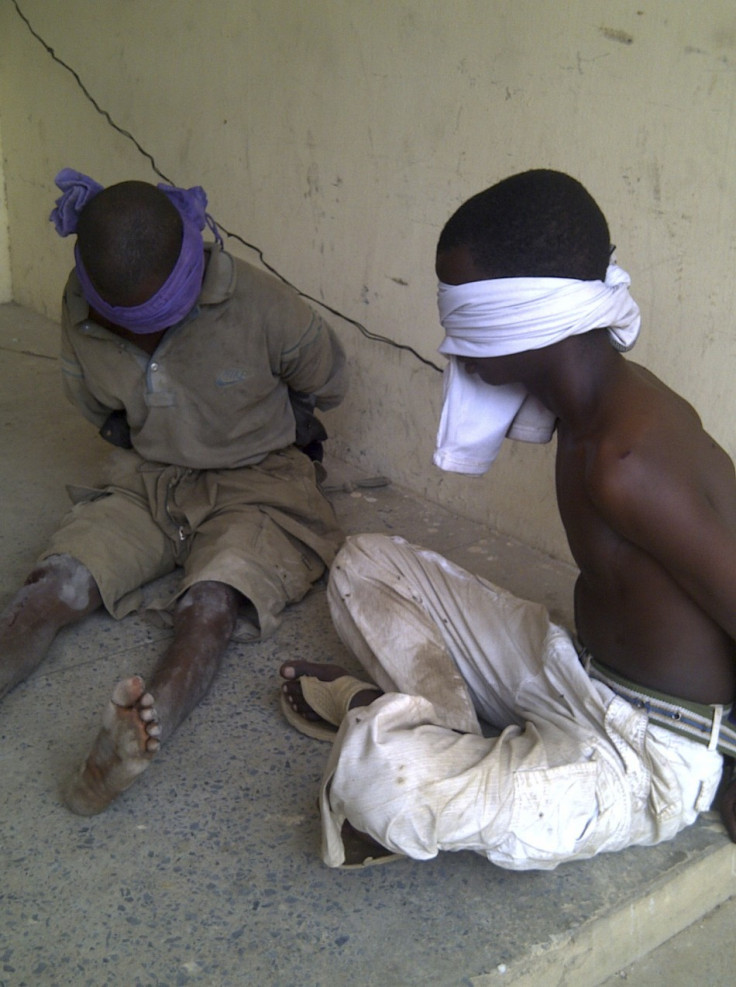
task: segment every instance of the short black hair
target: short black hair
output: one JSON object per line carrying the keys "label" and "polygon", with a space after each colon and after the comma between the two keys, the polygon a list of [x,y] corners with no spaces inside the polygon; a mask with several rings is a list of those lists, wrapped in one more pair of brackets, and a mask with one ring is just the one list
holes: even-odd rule
{"label": "short black hair", "polygon": [[138,181],[125,181],[104,189],[85,206],[80,215],[77,232],[77,241],[83,264],[100,295],[111,304],[128,305],[141,286],[154,278],[163,282],[173,269],[181,251],[183,224],[179,211],[162,191],[149,183]]}
{"label": "short black hair", "polygon": [[448,220],[439,238],[438,253],[462,246],[467,247],[474,263],[485,278],[524,277],[556,277],[583,280],[604,280],[610,253],[610,235],[606,219],[594,199],[577,180],[561,172],[544,169],[535,169],[511,176],[470,198]]}

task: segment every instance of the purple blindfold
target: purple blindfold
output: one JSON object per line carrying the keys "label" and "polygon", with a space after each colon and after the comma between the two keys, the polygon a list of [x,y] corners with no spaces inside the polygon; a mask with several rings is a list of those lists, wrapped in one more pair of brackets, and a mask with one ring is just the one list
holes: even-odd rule
{"label": "purple blindfold", "polygon": [[[193,308],[199,295],[204,271],[204,257],[202,231],[207,225],[221,244],[222,239],[213,220],[206,212],[207,195],[199,185],[187,190],[159,183],[158,188],[164,192],[180,213],[183,223],[182,245],[179,257],[170,275],[160,289],[142,305],[127,307],[109,305],[95,290],[83,265],[79,251],[75,245],[75,268],[85,298],[96,311],[111,322],[136,333],[147,334],[159,331],[180,322]],[[101,185],[82,173],[69,168],[59,171],[55,181],[62,192],[50,217],[59,235],[65,236],[76,233],[79,216],[87,203],[103,189]]]}

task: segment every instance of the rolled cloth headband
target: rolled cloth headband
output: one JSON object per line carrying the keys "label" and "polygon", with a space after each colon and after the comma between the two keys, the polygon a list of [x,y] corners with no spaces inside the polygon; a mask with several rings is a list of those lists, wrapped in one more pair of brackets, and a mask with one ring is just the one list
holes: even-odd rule
{"label": "rolled cloth headband", "polygon": [[613,262],[608,268],[605,282],[554,278],[506,278],[452,285],[440,283],[438,295],[439,317],[447,335],[438,350],[450,358],[444,374],[444,400],[433,463],[445,470],[471,474],[484,474],[496,458],[505,437],[537,442],[549,442],[554,430],[556,417],[520,384],[493,386],[466,372],[457,357],[494,357],[546,347],[570,336],[606,327],[613,347],[624,352],[633,347],[640,329],[640,310],[629,294],[630,277]]}
{"label": "rolled cloth headband", "polygon": [[[167,280],[150,299],[138,306],[116,306],[108,304],[97,292],[84,267],[77,244],[75,247],[75,267],[85,298],[96,311],[114,324],[141,334],[148,334],[170,327],[183,319],[193,308],[200,293],[205,263],[201,231],[208,225],[220,244],[222,239],[215,223],[206,211],[207,195],[199,185],[187,190],[159,183],[158,188],[167,196],[177,209],[183,221],[182,245],[179,257]],[[103,186],[80,172],[67,168],[59,172],[55,180],[62,193],[49,217],[60,236],[76,233],[80,214],[89,201],[103,190]]]}

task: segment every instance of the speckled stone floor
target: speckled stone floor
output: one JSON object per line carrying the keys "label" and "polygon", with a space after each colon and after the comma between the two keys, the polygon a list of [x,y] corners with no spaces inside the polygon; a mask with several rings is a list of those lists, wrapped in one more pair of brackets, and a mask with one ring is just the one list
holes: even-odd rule
{"label": "speckled stone floor", "polygon": [[[262,644],[232,644],[215,687],[135,786],[102,816],[86,819],[72,815],[58,802],[59,783],[86,751],[112,686],[124,674],[148,672],[168,636],[137,615],[118,623],[102,613],[59,635],[43,668],[6,698],[0,714],[0,987],[68,985],[278,985],[282,987],[377,985],[596,984],[734,893],[734,856],[720,826],[709,816],[668,845],[610,855],[545,873],[503,872],[471,853],[445,854],[430,863],[402,862],[358,872],[331,871],[321,864],[315,798],[327,747],[290,730],[278,711],[277,667],[288,656],[349,662],[330,625],[323,586],[306,599],[287,613],[276,636]],[[66,507],[65,484],[92,483],[105,446],[60,394],[54,325],[15,305],[0,306],[0,495],[0,604],[8,600]],[[392,486],[360,487],[363,474],[345,464],[330,462],[328,482],[336,510],[348,531],[387,531],[416,541],[568,617],[574,570]]]}

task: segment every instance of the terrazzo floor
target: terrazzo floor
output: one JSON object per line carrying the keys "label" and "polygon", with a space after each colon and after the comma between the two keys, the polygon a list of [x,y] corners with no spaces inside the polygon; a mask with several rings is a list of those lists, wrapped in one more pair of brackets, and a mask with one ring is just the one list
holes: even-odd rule
{"label": "terrazzo floor", "polygon": [[[148,672],[169,637],[137,615],[118,623],[102,613],[59,635],[43,668],[4,699],[0,723],[0,987],[179,985],[311,987],[527,983],[597,983],[640,953],[647,924],[624,935],[613,959],[602,949],[600,963],[574,947],[638,901],[660,902],[657,890],[697,868],[727,873],[714,893],[720,901],[735,891],[729,846],[718,823],[707,816],[671,844],[610,855],[545,873],[506,873],[471,853],[443,854],[430,863],[401,862],[357,872],[332,871],[321,864],[315,799],[327,748],[287,727],[278,709],[277,667],[286,657],[350,663],[331,626],[321,585],[286,615],[276,636],[261,644],[232,644],[214,688],[134,787],[102,815],[84,819],[70,814],[59,802],[59,783],[86,752],[113,684],[123,675]],[[0,604],[7,602],[66,507],[65,484],[93,482],[105,446],[60,394],[54,325],[14,305],[0,306],[0,496]],[[335,508],[347,531],[386,531],[416,541],[568,617],[574,570],[393,486],[360,487],[364,475],[345,464],[330,461],[328,479]],[[577,975],[558,957],[576,955]],[[560,962],[538,973],[554,953]]]}

